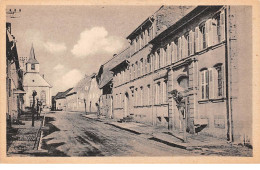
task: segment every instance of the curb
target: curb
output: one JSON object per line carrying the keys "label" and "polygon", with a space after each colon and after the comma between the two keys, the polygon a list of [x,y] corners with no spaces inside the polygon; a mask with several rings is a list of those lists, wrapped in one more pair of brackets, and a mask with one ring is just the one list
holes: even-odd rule
{"label": "curb", "polygon": [[147,139],[152,140],[153,140],[157,142],[159,142],[165,144],[169,146],[176,147],[181,149],[190,150],[190,147],[185,146],[180,144],[170,142],[159,138],[153,136],[153,137]]}
{"label": "curb", "polygon": [[135,134],[139,134],[138,135],[142,134],[142,133],[131,129],[122,127],[114,124],[112,123],[107,123],[109,122],[105,123],[106,124],[111,125],[120,129],[125,130],[131,132]]}

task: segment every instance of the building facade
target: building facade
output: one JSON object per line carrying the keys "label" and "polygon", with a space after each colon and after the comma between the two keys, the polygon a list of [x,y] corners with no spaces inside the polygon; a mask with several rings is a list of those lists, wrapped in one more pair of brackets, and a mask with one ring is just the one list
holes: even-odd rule
{"label": "building facade", "polygon": [[52,110],[62,111],[66,111],[67,109],[67,104],[68,106],[66,96],[73,88],[71,88],[67,89],[67,90],[63,92],[58,92],[55,97],[54,95],[52,98]]}
{"label": "building facade", "polygon": [[101,90],[98,87],[97,81],[96,78],[96,73],[94,73],[90,76],[91,80],[91,81],[88,94],[87,96],[86,105],[86,111],[89,112],[97,112],[97,108],[96,103],[99,103],[99,99],[101,94]]}
{"label": "building facade", "polygon": [[11,23],[6,23],[6,100],[7,98],[6,107],[6,116],[8,123],[7,125],[11,125],[11,123],[17,122],[19,121],[19,117],[24,109],[24,99],[23,97],[25,93],[23,86],[23,72],[20,67],[17,50],[15,37],[12,35],[11,30]]}
{"label": "building facade", "polygon": [[87,104],[88,94],[91,82],[91,77],[86,75],[75,85],[71,91],[66,94],[67,110],[70,111],[85,111],[86,107],[87,109]]}
{"label": "building facade", "polygon": [[[252,131],[251,88],[251,59],[247,59],[252,56],[251,21],[245,18],[251,18],[251,7],[221,6],[197,6],[188,11],[185,15],[167,25],[161,25],[165,22],[159,22],[156,18],[156,14],[149,18],[132,33],[126,38],[130,40],[130,58],[126,61],[122,61],[121,70],[114,68],[113,88],[114,108],[116,117],[121,118],[130,115],[137,121],[164,127],[180,132],[184,130],[192,134],[197,133],[218,137],[233,142],[251,142]],[[185,112],[181,112],[175,97],[176,92],[182,96]],[[250,71],[246,73],[244,68],[246,68]],[[244,48],[245,41],[248,46]],[[240,81],[245,77],[246,81]],[[247,103],[246,107],[243,103]]]}
{"label": "building facade", "polygon": [[26,70],[24,76],[24,90],[26,91],[25,100],[25,107],[29,108],[30,106],[31,108],[33,102],[33,98],[32,94],[34,90],[35,91],[37,92],[36,100],[38,98],[41,102],[43,106],[43,108],[50,108],[52,103],[51,102],[51,90],[52,86],[45,80],[44,76],[40,74],[40,65],[38,61],[36,59],[33,46],[32,47],[30,52],[30,56],[27,62],[26,63]]}

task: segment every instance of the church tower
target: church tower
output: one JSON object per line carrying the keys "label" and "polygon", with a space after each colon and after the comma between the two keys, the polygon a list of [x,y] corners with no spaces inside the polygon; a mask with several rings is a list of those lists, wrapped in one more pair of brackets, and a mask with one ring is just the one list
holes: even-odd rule
{"label": "church tower", "polygon": [[36,60],[34,50],[33,45],[32,45],[29,58],[26,64],[26,73],[39,73],[40,69],[39,71],[40,68],[39,67],[39,62]]}
{"label": "church tower", "polygon": [[30,51],[30,55],[28,60],[26,63],[26,71],[24,75],[24,79],[23,83],[25,92],[26,90],[25,99],[25,107],[31,107],[33,102],[33,99],[32,94],[35,90],[37,93],[36,99],[38,99],[42,104],[44,108],[50,108],[51,104],[51,89],[52,87],[46,80],[42,75],[41,77],[39,63],[36,59],[34,49],[32,44],[32,46]]}

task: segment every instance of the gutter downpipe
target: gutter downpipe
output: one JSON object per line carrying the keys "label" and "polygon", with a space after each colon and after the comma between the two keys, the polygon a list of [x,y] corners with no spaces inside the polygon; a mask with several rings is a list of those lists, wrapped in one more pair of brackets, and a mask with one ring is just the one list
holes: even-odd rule
{"label": "gutter downpipe", "polygon": [[228,125],[227,134],[227,141],[230,143],[234,141],[233,136],[233,122],[232,117],[233,117],[232,113],[231,90],[231,82],[230,78],[231,74],[231,60],[230,47],[231,49],[230,43],[229,24],[229,20],[230,6],[225,6],[225,27],[226,45],[226,56],[225,54],[226,60],[225,66],[226,68],[226,92],[227,104],[226,102],[227,110],[227,127]]}

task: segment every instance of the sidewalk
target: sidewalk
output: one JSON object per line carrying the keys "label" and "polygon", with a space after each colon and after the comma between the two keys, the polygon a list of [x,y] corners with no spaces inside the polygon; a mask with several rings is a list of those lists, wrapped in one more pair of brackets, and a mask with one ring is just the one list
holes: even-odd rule
{"label": "sidewalk", "polygon": [[40,139],[40,134],[43,121],[43,116],[41,116],[37,121],[35,117],[34,127],[32,127],[32,121],[28,119],[31,116],[24,116],[21,121],[24,124],[20,125],[12,125],[12,128],[7,130],[8,145],[7,146],[7,156],[20,155],[18,154],[26,155],[30,155],[35,153],[38,152],[38,147]]}
{"label": "sidewalk", "polygon": [[[139,135],[141,135],[147,138],[147,139],[156,141],[171,146],[192,151],[198,151],[198,150],[203,152],[208,151],[212,152],[212,154],[217,153],[219,153],[226,149],[227,150],[231,148],[236,150],[241,148],[228,143],[227,142],[227,141],[223,139],[219,139],[215,137],[208,136],[199,134],[187,134],[187,140],[188,140],[185,144],[183,141],[183,134],[175,131],[171,131],[166,128],[159,127],[133,122],[121,122],[123,123],[117,122],[118,121],[112,119],[108,119],[103,116],[98,119],[96,114],[91,114],[89,115],[82,115],[85,117],[91,119],[97,120],[116,127],[133,133]],[[230,151],[226,151],[224,152],[228,152]],[[228,153],[224,154],[228,155]]]}

